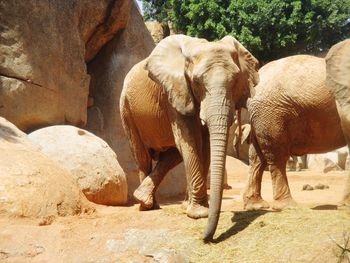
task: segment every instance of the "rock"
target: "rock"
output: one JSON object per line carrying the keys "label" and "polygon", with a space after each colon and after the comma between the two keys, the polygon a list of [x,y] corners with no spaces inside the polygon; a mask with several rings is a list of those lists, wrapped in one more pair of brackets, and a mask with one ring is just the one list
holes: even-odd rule
{"label": "rock", "polygon": [[307,184],[303,185],[303,186],[302,190],[311,191],[315,189],[311,186],[312,185]]}
{"label": "rock", "polygon": [[346,165],[346,161],[348,156],[348,149],[347,147],[343,147],[333,151],[322,154],[308,154],[307,156],[308,168],[313,171],[321,172],[325,173],[333,171],[341,171],[345,169],[347,164]]}
{"label": "rock", "polygon": [[124,172],[118,163],[116,155],[106,142],[89,132],[72,126],[64,125],[58,125],[40,129],[28,135],[30,140],[41,147],[41,151],[49,157],[57,162],[71,172],[72,175],[89,201],[99,204],[110,205],[123,205],[127,203],[127,186],[126,177]]}
{"label": "rock", "polygon": [[[94,99],[94,106],[89,109],[88,114],[88,118],[87,129],[98,136],[104,139],[111,147],[116,152],[119,163],[127,175],[129,194],[130,197],[139,184],[139,179],[136,164],[134,160],[129,146],[129,142],[124,132],[121,122],[119,106],[120,95],[122,90],[124,78],[133,65],[147,57],[155,46],[154,42],[145,25],[142,17],[136,5],[132,6],[130,18],[126,27],[121,33],[117,35],[105,46],[101,50],[94,59],[88,65],[88,71],[91,76],[90,94]],[[157,191],[158,195],[167,197],[174,196],[183,196],[186,190],[186,177],[184,171],[184,166],[181,164],[171,171],[167,175]]]}
{"label": "rock", "polygon": [[181,254],[176,251],[172,250],[162,249],[146,256],[154,257],[155,262],[164,263],[185,263],[189,262],[184,255]]}
{"label": "rock", "polygon": [[159,22],[155,21],[146,21],[145,24],[153,39],[155,43],[159,43],[162,39],[166,37],[166,35],[164,35],[163,27],[162,26]]}
{"label": "rock", "polygon": [[316,185],[315,184],[314,189],[318,189],[322,190],[325,189],[329,189],[329,187],[330,186],[326,185],[320,183]]}
{"label": "rock", "polygon": [[86,62],[90,61],[105,44],[118,32],[126,26],[133,1],[125,0],[116,1],[112,0],[93,1],[71,0],[52,1],[48,0],[30,0],[24,1],[18,0],[0,1],[0,48],[1,52],[0,63],[0,114],[16,125],[22,130],[27,131],[52,124],[61,124],[66,123],[81,126],[86,123],[87,115],[86,111],[90,77],[87,73]]}
{"label": "rock", "polygon": [[[237,122],[233,122],[229,130],[229,134],[227,148],[227,155],[228,155],[243,161],[247,164],[249,163],[249,145],[247,141],[242,142],[236,145],[235,144],[235,134],[237,130],[238,127]],[[249,114],[247,110],[248,109],[242,108],[241,111],[241,124],[244,125],[249,123]]]}
{"label": "rock", "polygon": [[39,217],[62,216],[79,214],[92,208],[67,170],[41,153],[38,147],[31,143],[25,134],[12,124],[3,118],[0,118],[0,215],[23,217]]}

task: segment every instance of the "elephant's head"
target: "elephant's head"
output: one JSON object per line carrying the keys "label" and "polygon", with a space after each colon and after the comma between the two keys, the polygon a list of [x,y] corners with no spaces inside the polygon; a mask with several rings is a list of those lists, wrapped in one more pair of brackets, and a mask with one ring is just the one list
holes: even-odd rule
{"label": "elephant's head", "polygon": [[204,237],[206,241],[212,238],[217,226],[220,211],[225,167],[226,147],[229,128],[232,122],[232,113],[234,109],[244,106],[247,98],[254,94],[254,87],[258,82],[258,62],[235,38],[228,36],[216,42],[209,42],[203,39],[194,38],[183,35],[174,35],[164,39],[158,44],[149,57],[145,67],[149,72],[149,76],[163,87],[173,108],[181,115],[190,115],[199,114],[202,123],[208,127],[210,136],[211,168],[210,200],[208,226]]}

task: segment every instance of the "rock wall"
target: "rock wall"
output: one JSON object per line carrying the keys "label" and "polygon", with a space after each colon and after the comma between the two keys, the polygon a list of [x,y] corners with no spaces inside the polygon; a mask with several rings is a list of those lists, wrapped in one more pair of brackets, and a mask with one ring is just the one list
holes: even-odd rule
{"label": "rock wall", "polygon": [[98,1],[78,0],[53,1],[49,0],[13,0],[0,2],[0,115],[8,119],[21,129],[25,131],[53,124],[68,123],[75,125],[82,126],[86,123],[86,108],[89,89],[89,77],[86,67],[86,61],[91,60],[104,44],[108,42],[117,32],[126,26],[130,11],[133,2],[128,0],[104,0]]}

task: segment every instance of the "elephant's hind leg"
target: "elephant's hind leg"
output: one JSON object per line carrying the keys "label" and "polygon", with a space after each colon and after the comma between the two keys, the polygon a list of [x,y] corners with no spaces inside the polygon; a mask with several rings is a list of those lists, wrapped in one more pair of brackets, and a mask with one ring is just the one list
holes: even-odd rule
{"label": "elephant's hind leg", "polygon": [[274,162],[270,167],[271,176],[273,188],[273,195],[274,201],[272,207],[273,209],[277,210],[281,210],[285,208],[296,206],[296,203],[293,198],[292,198],[290,189],[288,184],[288,180],[286,174],[286,165],[287,159],[283,160],[279,160]]}
{"label": "elephant's hind leg", "polygon": [[133,195],[137,202],[140,203],[140,209],[145,210],[153,209],[159,207],[155,199],[155,193],[159,185],[167,173],[167,172],[180,163],[181,163],[182,159],[180,154],[176,148],[171,148],[166,151],[160,153],[158,162],[152,172],[144,179],[139,187],[135,190]]}
{"label": "elephant's hind leg", "polygon": [[244,209],[249,210],[256,210],[265,209],[269,208],[269,204],[261,197],[261,185],[263,173],[266,167],[266,162],[262,154],[257,152],[256,147],[258,147],[257,143],[253,142],[249,148],[249,159],[250,165],[249,172],[249,176],[248,180],[243,196]]}
{"label": "elephant's hind leg", "polygon": [[142,141],[140,136],[139,131],[135,124],[130,110],[129,103],[124,95],[121,99],[121,103],[120,107],[121,111],[121,119],[122,123],[125,133],[129,140],[131,150],[138,167],[139,178],[141,183],[152,170],[152,160],[148,150]]}

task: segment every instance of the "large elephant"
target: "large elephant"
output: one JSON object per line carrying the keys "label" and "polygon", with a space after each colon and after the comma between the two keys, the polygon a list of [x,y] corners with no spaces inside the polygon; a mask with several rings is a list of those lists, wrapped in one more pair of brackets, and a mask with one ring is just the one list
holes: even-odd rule
{"label": "large elephant", "polygon": [[306,55],[297,55],[270,62],[259,70],[260,81],[256,88],[256,93],[254,97],[248,100],[247,105],[251,120],[251,131],[250,162],[249,179],[243,197],[245,209],[250,210],[268,208],[269,204],[261,198],[261,182],[264,169],[268,167],[272,177],[274,202],[272,207],[279,210],[295,204],[290,191],[286,174],[286,163],[291,155],[300,156],[309,153],[320,153],[330,151],[345,145],[345,140],[343,135],[334,97],[326,86],[326,65],[324,59]]}
{"label": "large elephant", "polygon": [[[244,106],[248,97],[254,92],[254,87],[258,81],[258,61],[233,37],[228,36],[216,42],[209,42],[203,39],[194,38],[183,35],[173,35],[164,39],[158,44],[149,57],[134,66],[126,76],[120,102],[121,115],[124,129],[129,139],[133,154],[138,165],[141,183],[134,193],[134,197],[140,204],[142,209],[152,209],[156,205],[154,193],[167,172],[183,160],[186,172],[188,183],[189,200],[186,212],[189,217],[196,218],[209,217],[205,239],[211,239],[216,229],[220,211],[225,167],[226,147],[229,128],[232,122],[232,113],[235,109]],[[211,165],[210,206],[208,213],[208,202],[206,188],[206,176]],[[152,170],[152,160],[157,160],[157,164]]]}
{"label": "large elephant", "polygon": [[[347,141],[350,150],[350,39],[347,39],[333,46],[329,51],[326,57],[326,71],[327,73],[326,82],[331,91],[334,95],[336,99],[344,135]],[[349,206],[350,204],[350,177],[349,175],[344,194],[342,204]]]}

